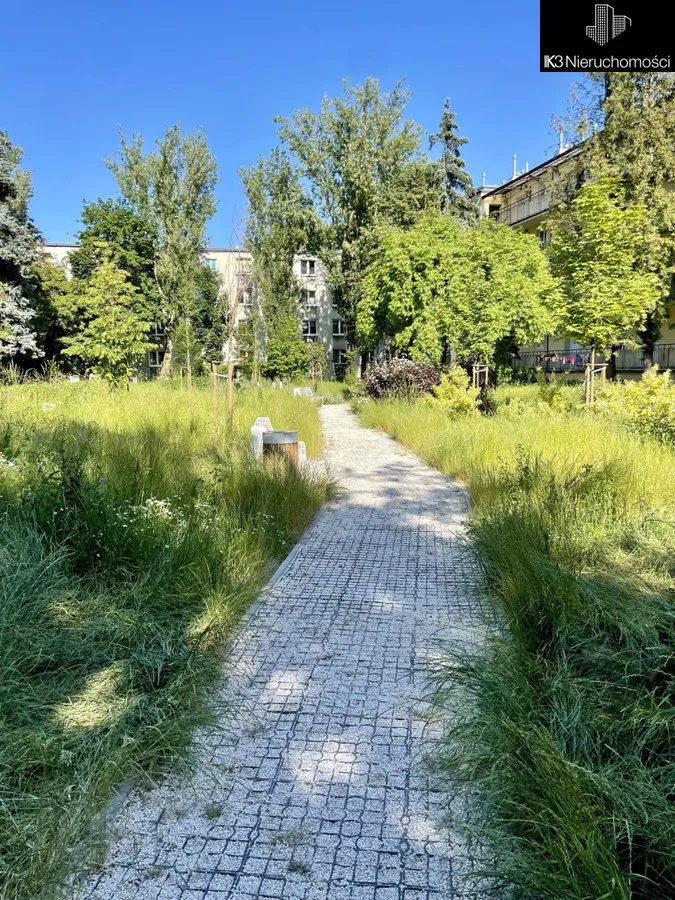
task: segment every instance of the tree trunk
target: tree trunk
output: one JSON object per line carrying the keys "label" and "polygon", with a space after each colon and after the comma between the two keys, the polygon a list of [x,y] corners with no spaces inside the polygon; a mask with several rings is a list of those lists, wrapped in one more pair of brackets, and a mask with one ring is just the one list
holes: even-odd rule
{"label": "tree trunk", "polygon": [[617,348],[613,346],[606,362],[607,367],[606,370],[606,378],[612,381],[615,381],[617,376],[616,359],[616,350]]}
{"label": "tree trunk", "polygon": [[166,347],[162,363],[160,370],[159,377],[164,378],[170,377],[172,365],[173,342],[171,338],[167,338]]}
{"label": "tree trunk", "polygon": [[646,320],[640,336],[644,346],[643,357],[643,371],[650,371],[654,364],[654,346],[659,334],[660,328],[660,323],[657,317],[653,313],[649,313]]}

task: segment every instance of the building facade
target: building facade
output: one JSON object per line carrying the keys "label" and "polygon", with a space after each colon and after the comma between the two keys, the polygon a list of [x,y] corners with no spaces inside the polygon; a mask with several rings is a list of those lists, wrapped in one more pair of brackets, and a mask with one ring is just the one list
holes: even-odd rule
{"label": "building facade", "polygon": [[[300,326],[304,340],[308,342],[319,342],[324,346],[328,361],[328,378],[341,378],[344,374],[347,362],[347,341],[345,324],[332,300],[324,268],[316,257],[309,254],[297,254],[293,269],[300,290],[299,315]],[[260,314],[260,299],[253,276],[251,254],[244,249],[210,247],[205,250],[202,262],[220,276],[222,290],[230,300],[235,326],[233,354],[236,363],[238,357],[236,350],[236,328],[251,318],[256,309]],[[79,245],[72,243],[46,243],[43,248],[53,261],[68,270],[68,256]],[[163,351],[155,350],[148,354],[147,366],[153,373],[160,370],[164,356]],[[154,335],[160,343],[162,335],[159,322],[154,328]],[[223,359],[227,362],[228,348],[223,346]]]}
{"label": "building facade", "polygon": [[[546,220],[554,203],[555,185],[566,169],[576,165],[582,178],[584,144],[558,150],[555,156],[533,168],[516,174],[500,186],[486,186],[478,192],[481,218],[489,218],[537,236],[544,248],[551,237],[546,228]],[[540,367],[549,372],[581,372],[590,356],[590,348],[585,348],[563,335],[549,335],[538,344],[520,348],[514,363],[530,370]],[[654,345],[653,362],[662,369],[675,368],[675,319],[672,308],[662,327],[658,341]],[[643,372],[643,350],[619,349],[615,357],[617,370],[625,377]]]}

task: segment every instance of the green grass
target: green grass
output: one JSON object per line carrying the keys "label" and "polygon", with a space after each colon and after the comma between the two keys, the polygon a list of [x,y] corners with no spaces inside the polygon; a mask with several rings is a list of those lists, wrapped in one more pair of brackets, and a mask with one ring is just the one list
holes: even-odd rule
{"label": "green grass", "polygon": [[[554,900],[614,898],[661,900],[675,896],[675,515],[675,449],[651,440],[640,440],[606,418],[575,409],[555,415],[538,407],[541,397],[536,390],[512,388],[497,395],[498,415],[450,422],[436,411],[405,402],[364,403],[359,409],[363,423],[389,432],[437,468],[466,484],[474,504],[470,533],[484,565],[495,612],[488,640],[474,653],[448,649],[447,665],[438,673],[438,706],[449,722],[446,739],[438,764],[449,776],[466,783],[477,799],[469,829],[478,829],[487,848],[484,872],[493,877],[497,895]],[[517,415],[523,400],[535,408]]]}
{"label": "green grass", "polygon": [[103,837],[101,812],[113,787],[128,777],[151,778],[186,759],[192,727],[211,719],[204,694],[220,670],[214,650],[228,637],[233,625],[324,500],[329,486],[283,466],[270,471],[250,458],[247,430],[258,415],[268,415],[276,428],[297,429],[314,458],[321,452],[321,434],[316,405],[287,391],[251,390],[236,394],[234,437],[214,433],[212,397],[208,390],[182,391],[163,384],[132,385],[130,392],[111,394],[103,384],[37,383],[0,387],[0,897],[20,900],[58,896],[71,872],[91,863]]}

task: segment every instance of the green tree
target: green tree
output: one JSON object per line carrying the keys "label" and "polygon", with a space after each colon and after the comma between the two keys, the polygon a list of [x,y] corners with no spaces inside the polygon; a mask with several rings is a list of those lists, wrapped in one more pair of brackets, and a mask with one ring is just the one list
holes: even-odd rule
{"label": "green tree", "polygon": [[145,153],[142,135],[134,135],[129,142],[121,133],[121,151],[117,160],[106,161],[117,181],[121,194],[135,214],[149,227],[155,243],[154,276],[161,303],[167,338],[167,350],[162,371],[165,375],[170,368],[174,332],[178,323],[191,320],[194,310],[198,275],[206,242],[206,225],[216,211],[215,188],[217,181],[216,164],[203,132],[199,130],[187,135],[176,125],[168,129],[153,152]]}
{"label": "green tree", "polygon": [[75,294],[83,288],[82,282],[68,278],[65,265],[53,262],[47,253],[43,252],[33,266],[33,278],[35,283],[36,311],[35,326],[39,345],[48,360],[56,360],[62,353],[62,340],[70,330],[77,325],[79,314],[77,304],[73,299]]}
{"label": "green tree", "polygon": [[601,178],[582,187],[573,201],[549,220],[552,237],[549,249],[553,270],[559,277],[562,291],[561,315],[563,332],[578,342],[608,354],[618,345],[636,346],[637,334],[648,316],[658,305],[660,289],[658,274],[649,271],[649,238],[645,236],[647,212],[642,206],[627,203],[625,189],[618,178]]}
{"label": "green tree", "polygon": [[264,334],[260,312],[258,306],[253,306],[250,315],[247,319],[240,321],[237,325],[235,333],[236,349],[240,370],[257,382],[259,379],[263,358]]}
{"label": "green tree", "polygon": [[28,204],[30,197],[30,173],[20,167],[23,151],[11,142],[6,132],[0,130],[0,358],[34,357],[42,355],[37,343],[35,328],[35,286],[32,269],[39,257],[38,240],[39,236],[28,215]]}
{"label": "green tree", "polygon": [[466,170],[460,148],[468,143],[468,139],[459,135],[454,113],[450,109],[450,100],[446,99],[438,133],[430,136],[430,149],[439,144],[442,152],[437,163],[441,184],[441,198],[440,203],[442,212],[469,223],[476,222],[478,209],[476,201],[476,194],[470,174]]}
{"label": "green tree", "polygon": [[147,337],[152,323],[142,317],[137,289],[129,280],[126,271],[117,267],[111,257],[111,253],[104,245],[99,248],[101,261],[82,293],[78,295],[78,310],[82,313],[81,324],[73,334],[63,338],[64,354],[69,357],[77,357],[94,372],[104,377],[114,384],[126,382],[133,365],[141,362],[153,345]]}
{"label": "green tree", "polygon": [[300,335],[297,315],[289,315],[285,317],[278,317],[273,331],[268,335],[265,346],[264,361],[262,365],[262,372],[267,377],[288,379],[303,376],[307,373],[309,361],[307,345]]}
{"label": "green tree", "polygon": [[87,283],[100,263],[100,249],[102,242],[106,245],[116,266],[126,271],[130,281],[137,289],[140,301],[146,302],[148,318],[159,323],[162,319],[162,313],[154,269],[158,250],[155,233],[149,222],[139,216],[125,199],[100,199],[84,203],[81,215],[83,226],[77,236],[79,246],[69,257],[72,277]]}
{"label": "green tree", "polygon": [[320,341],[310,342],[307,346],[307,358],[308,368],[307,373],[314,383],[318,380],[323,380],[328,370],[328,358],[326,350],[324,346]]}
{"label": "green tree", "polygon": [[404,116],[409,93],[400,82],[389,92],[381,92],[377,79],[369,78],[362,85],[350,86],[345,79],[343,96],[331,98],[324,97],[318,114],[306,108],[295,111],[290,119],[278,118],[280,139],[289,149],[299,168],[301,177],[308,185],[316,217],[314,244],[327,272],[334,299],[344,319],[350,324],[354,323],[361,294],[362,277],[373,251],[375,226],[384,222],[391,209],[389,190],[392,183],[400,183],[407,166],[420,157],[421,133],[419,126]]}
{"label": "green tree", "polygon": [[[246,245],[252,256],[253,274],[259,299],[266,358],[266,371],[273,376],[287,377],[289,372],[297,374],[308,351],[301,336],[298,314],[300,290],[293,272],[294,256],[309,244],[312,218],[311,203],[304,194],[296,172],[285,153],[276,148],[268,159],[261,157],[257,163],[240,171],[248,203],[248,212],[246,228]],[[289,358],[284,362],[284,353]]]}
{"label": "green tree", "polygon": [[373,348],[383,339],[388,339],[397,354],[436,365],[449,362],[450,350],[462,363],[480,362],[493,364],[503,341],[529,343],[553,328],[556,288],[537,238],[488,221],[465,230],[451,217],[425,219],[408,231],[389,228],[382,233],[379,250],[364,279],[364,298],[356,321],[360,342]]}
{"label": "green tree", "polygon": [[645,368],[650,368],[653,361],[653,347],[673,299],[673,276],[675,272],[675,194],[672,190],[675,174],[675,77],[672,73],[640,73],[592,73],[573,87],[568,116],[560,123],[572,141],[586,141],[586,152],[577,158],[577,165],[568,167],[566,175],[558,187],[558,192],[569,202],[586,178],[621,178],[626,203],[642,207],[644,240],[641,252],[641,266],[658,276],[661,286],[658,304],[645,318],[639,335],[644,347]]}
{"label": "green tree", "polygon": [[196,340],[200,348],[201,357],[208,364],[221,362],[223,358],[223,350],[229,335],[230,324],[230,298],[222,287],[222,281],[219,273],[203,265],[197,273],[195,301],[192,322]]}

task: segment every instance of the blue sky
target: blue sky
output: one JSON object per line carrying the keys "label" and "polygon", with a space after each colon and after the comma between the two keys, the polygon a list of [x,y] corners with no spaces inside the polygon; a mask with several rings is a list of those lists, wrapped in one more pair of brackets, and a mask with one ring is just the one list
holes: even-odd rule
{"label": "blue sky", "polygon": [[564,111],[569,87],[576,75],[538,73],[539,0],[490,0],[411,3],[373,2],[279,2],[217,3],[136,0],[105,4],[77,1],[58,7],[40,0],[31,6],[30,22],[20,4],[12,4],[3,11],[3,82],[0,88],[0,125],[25,151],[25,164],[33,170],[34,192],[31,214],[49,241],[62,241],[77,231],[82,200],[115,194],[115,185],[102,160],[118,148],[117,124],[127,132],[142,132],[149,143],[177,120],[187,130],[203,125],[219,165],[219,209],[209,229],[212,246],[230,244],[244,209],[238,170],[275,144],[274,118],[301,106],[317,109],[323,94],[340,93],[343,76],[356,82],[375,75],[386,89],[403,76],[414,93],[408,112],[428,131],[436,130],[445,97],[449,96],[463,134],[471,140],[464,154],[476,184],[486,171],[488,183],[499,183],[511,174],[513,153],[518,155],[518,168],[544,160],[556,141],[550,127],[550,114]]}

